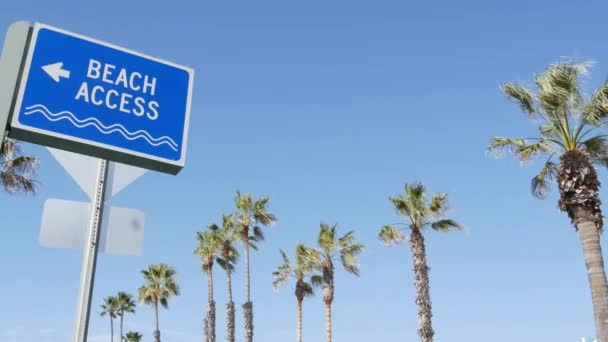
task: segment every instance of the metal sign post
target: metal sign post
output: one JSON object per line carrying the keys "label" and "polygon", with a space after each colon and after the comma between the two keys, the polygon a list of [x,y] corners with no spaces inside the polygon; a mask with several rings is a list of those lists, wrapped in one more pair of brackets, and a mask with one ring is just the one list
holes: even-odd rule
{"label": "metal sign post", "polygon": [[75,333],[74,342],[86,342],[87,340],[90,312],[94,282],[94,278],[98,251],[104,200],[106,189],[106,183],[109,162],[105,160],[100,160],[99,162],[96,187],[91,208],[90,221],[88,236],[84,250],[80,286],[80,291],[78,303],[76,327]]}

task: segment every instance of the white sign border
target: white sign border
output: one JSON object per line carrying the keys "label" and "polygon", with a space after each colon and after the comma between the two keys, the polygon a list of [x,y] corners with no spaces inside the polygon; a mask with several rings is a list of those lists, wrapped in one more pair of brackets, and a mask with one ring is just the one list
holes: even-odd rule
{"label": "white sign border", "polygon": [[[128,49],[83,35],[37,22],[33,26],[33,30],[27,55],[25,61],[24,68],[19,86],[19,90],[12,115],[11,126],[24,131],[29,131],[86,145],[92,145],[96,147],[163,163],[183,167],[185,163],[191,106],[194,71],[192,68],[187,67]],[[163,158],[132,150],[97,142],[76,137],[20,124],[18,120],[20,115],[22,103],[31,65],[32,60],[36,45],[38,33],[41,29],[46,29],[77,38],[137,56],[186,71],[189,75],[189,79],[186,108],[183,132],[181,156],[179,160],[174,160]]]}

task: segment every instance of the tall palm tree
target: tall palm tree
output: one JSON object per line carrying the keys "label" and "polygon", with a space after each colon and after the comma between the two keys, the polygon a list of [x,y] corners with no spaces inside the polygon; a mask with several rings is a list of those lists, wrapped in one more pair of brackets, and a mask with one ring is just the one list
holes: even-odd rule
{"label": "tall palm tree", "polygon": [[161,342],[160,336],[158,312],[158,307],[159,303],[163,308],[168,308],[168,300],[171,298],[180,294],[180,289],[174,278],[176,273],[173,268],[163,263],[151,265],[146,269],[141,271],[145,283],[139,289],[139,301],[144,303],[144,304],[153,306],[155,313],[155,321],[154,342]]}
{"label": "tall palm tree", "polygon": [[263,234],[261,226],[268,226],[274,223],[276,220],[275,216],[269,212],[266,208],[269,202],[269,197],[263,197],[254,201],[251,194],[241,194],[238,190],[234,200],[238,211],[235,213],[241,240],[244,244],[245,256],[246,282],[246,301],[243,305],[245,325],[246,342],[253,342],[253,305],[250,294],[250,260],[249,256],[251,241],[259,241],[263,240]]}
{"label": "tall palm tree", "polygon": [[[216,337],[215,328],[215,304],[213,292],[213,268],[216,256],[220,245],[217,236],[218,234],[216,230],[210,230],[203,233],[197,231],[197,237],[198,245],[194,253],[199,256],[201,260],[203,272],[207,274],[208,286],[208,302],[206,316],[204,320],[204,324],[205,338],[207,342],[215,342]],[[210,226],[215,226],[214,224]]]}
{"label": "tall palm tree", "polygon": [[560,62],[547,67],[543,74],[535,77],[536,90],[533,91],[523,86],[505,82],[502,87],[505,94],[519,106],[538,127],[538,135],[534,138],[515,138],[491,137],[489,149],[499,155],[506,150],[511,151],[519,160],[526,161],[539,157],[546,157],[545,165],[531,181],[531,189],[534,196],[544,198],[556,179],[560,194],[558,207],[568,215],[581,240],[591,291],[597,337],[599,341],[608,342],[608,288],[601,249],[600,240],[603,224],[599,194],[600,183],[594,165],[608,167],[608,136],[599,132],[608,120],[608,80],[589,97],[582,96],[580,86],[580,77],[588,74],[589,63]]}
{"label": "tall palm tree", "polygon": [[321,285],[323,293],[323,299],[326,306],[326,330],[327,342],[332,342],[332,305],[334,298],[335,289],[334,284],[334,277],[335,269],[334,264],[338,257],[346,272],[359,276],[358,260],[358,256],[365,248],[363,244],[357,242],[354,236],[354,231],[349,231],[340,238],[337,231],[337,224],[329,225],[321,223],[318,238],[318,243],[319,249],[308,248],[304,247],[302,251],[308,261],[312,263],[314,267],[322,273]]}
{"label": "tall palm tree", "polygon": [[227,342],[235,342],[235,310],[232,291],[232,280],[231,276],[235,269],[239,256],[235,244],[239,239],[238,231],[235,229],[234,214],[229,215],[223,215],[222,226],[212,225],[209,227],[212,231],[216,231],[218,240],[220,246],[219,251],[219,255],[216,260],[219,265],[226,273],[228,300],[226,307],[226,316]]}
{"label": "tall palm tree", "polygon": [[36,191],[36,183],[32,176],[34,175],[38,165],[38,161],[37,157],[23,156],[21,148],[15,140],[5,138],[0,147],[0,185],[9,193],[18,193],[16,192],[33,193]]}
{"label": "tall palm tree", "polygon": [[124,342],[141,342],[143,337],[143,336],[141,333],[133,331],[130,331],[125,335]]}
{"label": "tall palm tree", "polygon": [[102,316],[108,316],[110,320],[110,333],[111,341],[113,341],[114,333],[113,328],[113,324],[114,320],[117,316],[118,310],[118,305],[117,298],[113,296],[109,296],[104,299],[104,303],[100,306],[103,311],[99,314]]}
{"label": "tall palm tree", "polygon": [[135,313],[136,302],[133,299],[133,295],[120,291],[122,292],[118,292],[117,296],[115,297],[117,302],[117,314],[120,318],[120,330],[121,342],[124,337],[123,332],[123,323],[124,317],[126,313]]}
{"label": "tall palm tree", "polygon": [[[448,199],[446,194],[438,193],[432,196],[427,206],[426,197],[426,188],[420,183],[405,185],[405,194],[389,198],[398,213],[407,219],[406,225],[410,231],[409,241],[413,260],[414,279],[414,285],[416,289],[416,301],[418,313],[418,333],[421,342],[429,342],[433,340],[432,316],[429,281],[429,269],[426,257],[425,243],[422,232],[428,227],[440,232],[447,232],[453,229],[462,230],[462,226],[454,220],[443,218],[448,206]],[[379,238],[383,243],[389,246],[398,245],[406,239],[402,230],[392,225],[388,225],[381,228]]]}
{"label": "tall palm tree", "polygon": [[307,258],[307,247],[300,243],[296,248],[295,257],[296,265],[292,265],[286,253],[282,250],[280,250],[283,262],[273,274],[273,286],[275,289],[289,281],[290,277],[296,280],[295,295],[297,299],[297,342],[302,342],[302,305],[304,298],[314,295],[314,290],[313,286],[319,286],[322,282],[322,277],[314,272],[313,264]]}

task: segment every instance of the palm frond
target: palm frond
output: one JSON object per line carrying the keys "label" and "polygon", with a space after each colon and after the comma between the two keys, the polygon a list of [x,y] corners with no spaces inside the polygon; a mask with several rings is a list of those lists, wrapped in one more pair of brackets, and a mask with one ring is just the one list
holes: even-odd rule
{"label": "palm frond", "polygon": [[531,184],[531,190],[533,195],[538,198],[545,198],[547,194],[550,190],[550,183],[555,179],[557,170],[556,165],[552,161],[548,160],[538,174],[532,179]]}
{"label": "palm frond", "polygon": [[323,250],[327,251],[331,251],[337,248],[336,234],[336,230],[337,224],[331,225],[326,224],[321,222],[320,227],[320,231],[318,237],[318,244]]}
{"label": "palm frond", "polygon": [[587,74],[589,63],[557,63],[549,66],[542,75],[537,76],[535,80],[539,90],[536,96],[539,103],[543,108],[553,119],[559,121],[564,119],[560,116],[566,115],[568,106],[572,105],[576,108],[582,101],[578,86],[579,76]]}
{"label": "palm frond", "polygon": [[583,117],[586,121],[595,126],[601,126],[607,117],[608,113],[608,80],[606,80],[602,86],[594,92],[589,101],[583,110]]}
{"label": "palm frond", "polygon": [[389,201],[391,201],[394,207],[397,212],[398,213],[404,216],[414,217],[412,216],[414,216],[416,212],[415,208],[411,205],[407,198],[405,198],[401,196],[397,196],[395,197],[389,197]]}
{"label": "palm frond", "polygon": [[462,231],[464,228],[462,225],[451,219],[443,219],[432,223],[431,226],[434,230],[441,232],[448,232],[453,229]]}
{"label": "palm frond", "polygon": [[322,285],[323,281],[323,277],[320,275],[312,275],[310,278],[310,283],[315,287],[319,287]]}
{"label": "palm frond", "polygon": [[254,226],[252,232],[252,234],[250,238],[253,241],[259,242],[264,241],[264,237],[265,238],[263,230],[258,226]]}
{"label": "palm frond", "polygon": [[429,206],[429,212],[432,216],[439,217],[443,215],[449,208],[448,197],[446,193],[435,193],[431,198]]}
{"label": "palm frond", "polygon": [[589,156],[592,161],[597,163],[602,164],[608,159],[608,139],[606,139],[606,135],[598,135],[581,142],[581,147],[587,152]]}
{"label": "palm frond", "polygon": [[382,227],[377,237],[381,240],[383,244],[390,247],[395,246],[403,242],[406,238],[402,231],[390,225],[387,225]]}
{"label": "palm frond", "polygon": [[505,151],[512,153],[516,153],[520,148],[526,145],[526,141],[522,138],[495,137],[491,137],[488,149],[488,151],[494,155],[499,158],[504,156]]}
{"label": "palm frond", "polygon": [[541,140],[538,142],[533,144],[529,144],[521,146],[516,150],[515,155],[522,161],[526,161],[532,158],[544,153],[549,152],[551,148],[549,144],[545,140]]}
{"label": "palm frond", "polygon": [[503,92],[510,98],[518,103],[523,112],[524,112],[530,116],[537,112],[534,102],[532,92],[524,87],[510,83],[503,83],[502,88]]}
{"label": "palm frond", "polygon": [[302,285],[302,293],[304,296],[305,297],[310,297],[314,295],[314,288],[310,283],[306,282],[305,281]]}
{"label": "palm frond", "polygon": [[360,272],[358,266],[358,261],[356,257],[354,255],[350,254],[341,254],[340,258],[343,266],[345,270],[349,273],[359,276]]}

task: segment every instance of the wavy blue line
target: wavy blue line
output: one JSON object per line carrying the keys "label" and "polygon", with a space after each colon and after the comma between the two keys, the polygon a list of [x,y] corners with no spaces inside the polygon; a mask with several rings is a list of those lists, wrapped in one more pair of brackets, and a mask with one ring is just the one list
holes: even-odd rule
{"label": "wavy blue line", "polygon": [[76,128],[83,128],[89,126],[93,126],[98,129],[101,133],[108,135],[114,132],[118,132],[129,140],[135,140],[141,138],[147,141],[152,146],[159,146],[166,143],[172,150],[177,151],[177,145],[170,137],[166,136],[154,138],[146,131],[140,130],[133,132],[128,131],[125,127],[119,124],[113,124],[109,126],[105,126],[97,118],[88,118],[81,120],[75,117],[74,114],[68,111],[64,111],[57,113],[53,113],[43,105],[38,104],[24,108],[27,110],[23,113],[29,115],[36,113],[40,113],[48,119],[54,122],[65,119],[71,122]]}

